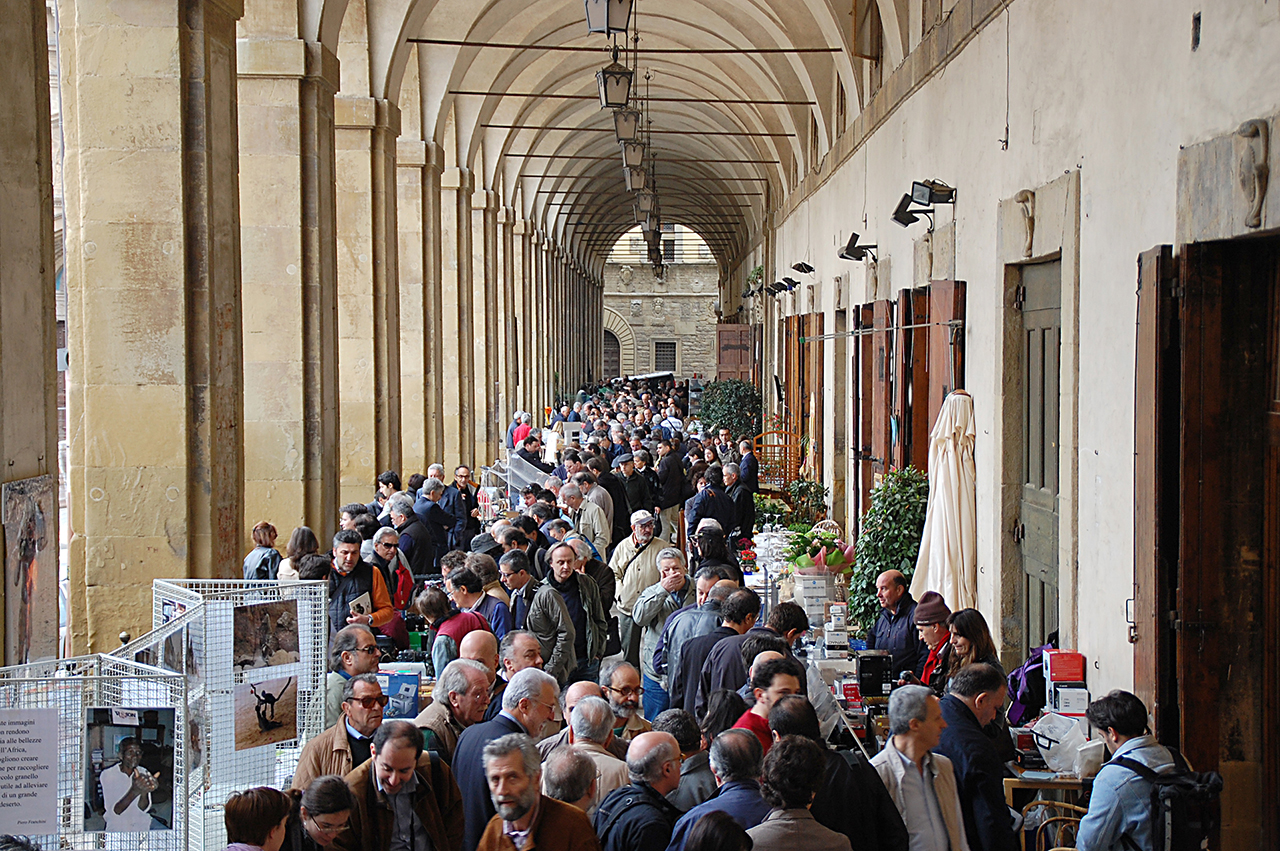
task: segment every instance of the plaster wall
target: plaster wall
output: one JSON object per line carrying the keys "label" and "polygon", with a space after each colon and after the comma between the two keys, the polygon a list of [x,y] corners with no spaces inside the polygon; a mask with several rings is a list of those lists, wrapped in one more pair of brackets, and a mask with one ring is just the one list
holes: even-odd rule
{"label": "plaster wall", "polygon": [[[1132,687],[1132,662],[1126,638],[1126,599],[1132,596],[1133,532],[1133,377],[1137,254],[1153,245],[1176,241],[1176,173],[1179,148],[1234,130],[1243,120],[1276,112],[1280,93],[1272,83],[1280,69],[1280,10],[1275,3],[1253,2],[1205,8],[1185,2],[1082,3],[1059,0],[1020,0],[984,28],[957,57],[922,85],[828,179],[778,223],[774,268],[768,273],[780,278],[800,258],[814,264],[814,302],[829,315],[835,311],[835,277],[849,271],[849,304],[887,297],[921,281],[950,275],[968,282],[967,377],[977,416],[979,600],[995,632],[999,633],[1000,507],[1000,411],[1004,269],[999,254],[1000,201],[1079,171],[1078,346],[1078,445],[1071,449],[1069,423],[1063,422],[1063,439],[1078,465],[1078,490],[1070,496],[1078,524],[1078,594],[1085,604],[1061,616],[1078,624],[1074,642],[1089,660],[1092,691]],[[939,207],[933,250],[917,250],[925,223],[902,229],[889,216],[910,181],[936,177],[957,187],[957,205]],[[864,265],[840,261],[836,253],[853,230],[881,248],[874,287]],[[827,382],[825,435],[833,435],[835,382]],[[803,290],[780,300],[783,312],[807,312]],[[1192,12],[1202,12],[1201,44],[1191,51]],[[1073,210],[1044,212],[1059,222],[1070,222]],[[1071,295],[1072,281],[1063,280],[1064,309]]]}
{"label": "plaster wall", "polygon": [[715,377],[717,366],[714,301],[718,298],[718,268],[714,263],[704,264],[674,264],[667,266],[664,280],[658,280],[649,266],[606,265],[604,275],[604,307],[613,310],[625,320],[634,334],[634,371],[641,374],[653,371],[654,341],[677,341],[677,374],[686,377],[697,375]]}

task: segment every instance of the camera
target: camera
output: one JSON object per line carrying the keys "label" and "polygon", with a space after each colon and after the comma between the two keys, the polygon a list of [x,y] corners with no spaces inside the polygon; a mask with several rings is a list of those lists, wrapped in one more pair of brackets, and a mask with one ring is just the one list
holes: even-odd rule
{"label": "camera", "polygon": [[426,664],[430,662],[430,652],[422,650],[405,649],[400,651],[397,655],[395,660],[398,662],[421,663]]}
{"label": "camera", "polygon": [[412,632],[423,632],[427,631],[427,626],[425,617],[420,614],[412,613],[405,613],[404,620],[407,631]]}

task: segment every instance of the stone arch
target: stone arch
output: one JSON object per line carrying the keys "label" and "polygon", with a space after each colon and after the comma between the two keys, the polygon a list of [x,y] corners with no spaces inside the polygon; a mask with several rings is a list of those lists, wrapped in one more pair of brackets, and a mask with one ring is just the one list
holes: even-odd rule
{"label": "stone arch", "polygon": [[620,348],[620,358],[621,372],[624,376],[634,374],[636,370],[635,335],[631,327],[621,315],[608,307],[603,307],[603,327],[617,338]]}

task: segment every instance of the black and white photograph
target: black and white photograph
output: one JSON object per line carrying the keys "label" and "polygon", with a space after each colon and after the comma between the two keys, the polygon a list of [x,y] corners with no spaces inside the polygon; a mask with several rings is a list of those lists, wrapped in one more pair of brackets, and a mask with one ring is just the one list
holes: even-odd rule
{"label": "black and white photograph", "polygon": [[174,728],[177,713],[173,708],[112,707],[87,709],[84,821],[84,832],[140,832],[172,829],[173,819]]}
{"label": "black and white photograph", "polygon": [[254,682],[245,682],[237,685],[234,691],[235,751],[244,750],[291,740],[297,737],[297,677],[285,677]]}
{"label": "black and white photograph", "polygon": [[286,600],[270,603],[262,603],[235,607],[233,614],[234,641],[233,646],[233,665],[239,670],[277,666],[298,662],[300,658],[297,600]]}

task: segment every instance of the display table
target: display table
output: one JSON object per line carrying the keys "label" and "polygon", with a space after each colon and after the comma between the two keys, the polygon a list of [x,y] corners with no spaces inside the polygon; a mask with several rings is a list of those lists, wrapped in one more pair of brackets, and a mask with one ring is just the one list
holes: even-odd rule
{"label": "display table", "polygon": [[1013,807],[1015,790],[1025,789],[1030,790],[1056,790],[1072,794],[1075,803],[1085,793],[1091,790],[1093,780],[1090,778],[1083,780],[1074,777],[1064,778],[1055,777],[1047,778],[1041,776],[1050,772],[1028,772],[1016,769],[1019,776],[1004,778],[1004,789],[1007,806]]}

